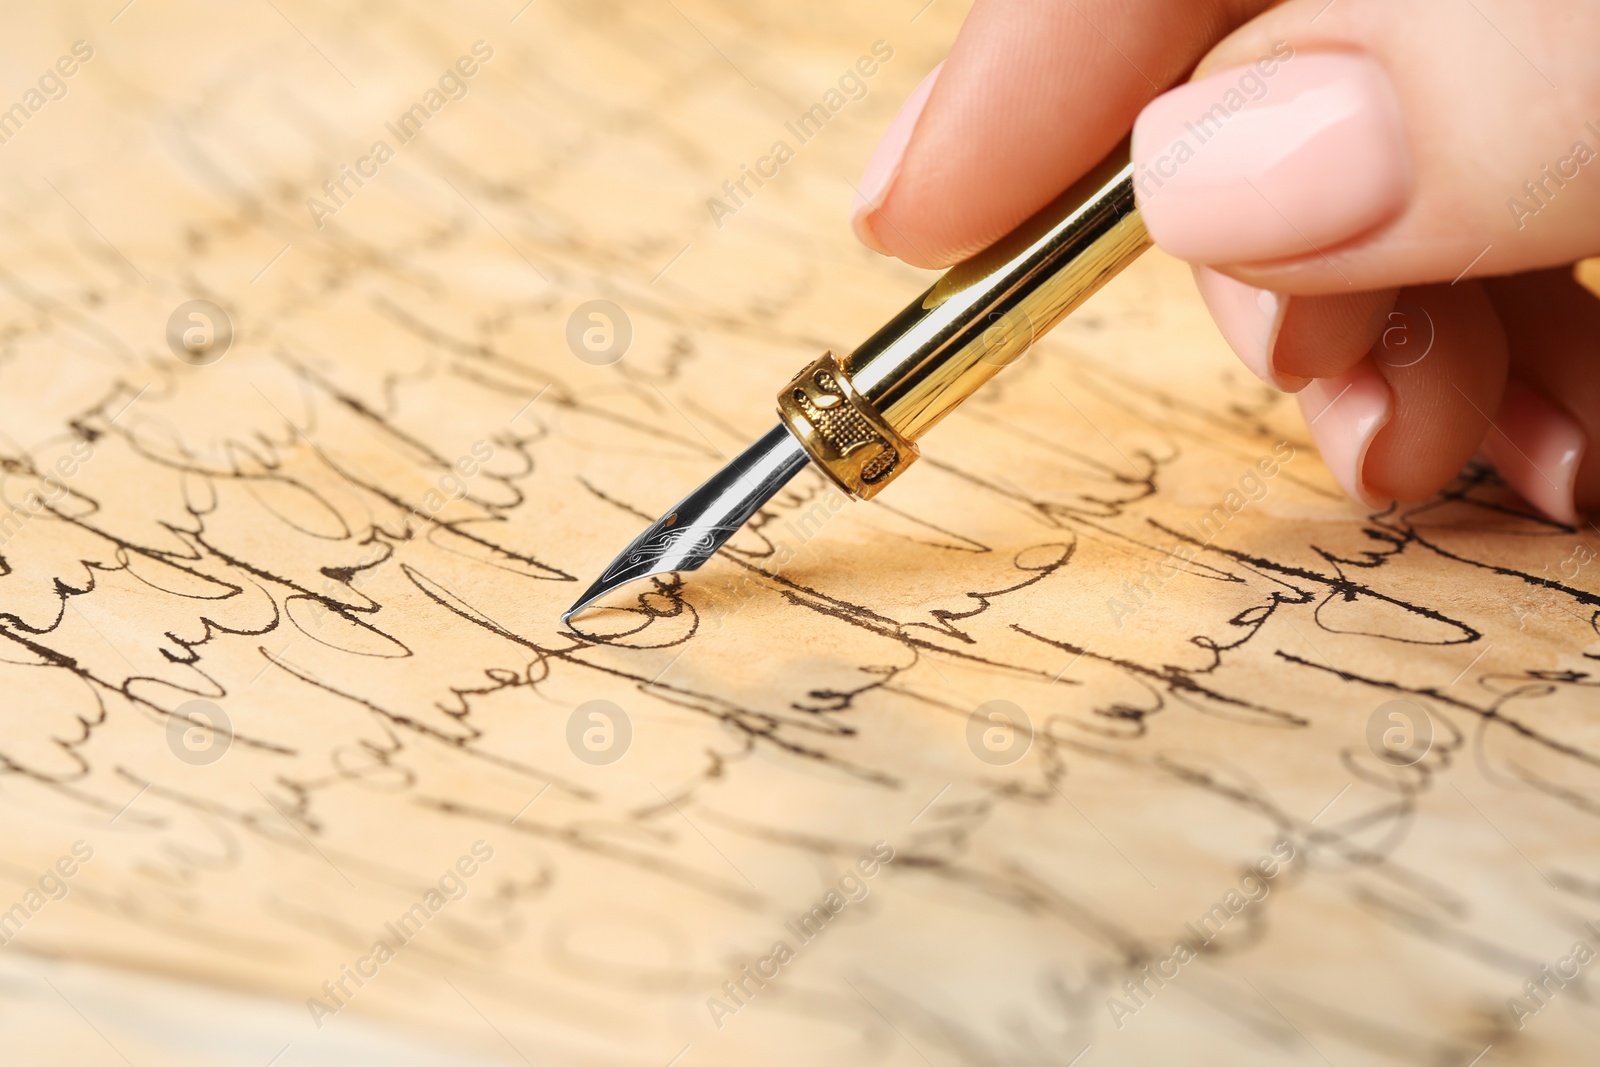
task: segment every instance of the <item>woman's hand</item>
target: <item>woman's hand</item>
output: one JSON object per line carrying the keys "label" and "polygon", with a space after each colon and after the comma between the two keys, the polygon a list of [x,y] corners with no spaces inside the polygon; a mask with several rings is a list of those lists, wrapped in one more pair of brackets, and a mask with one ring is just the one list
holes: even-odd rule
{"label": "woman's hand", "polygon": [[1295,392],[1326,462],[1346,491],[1370,505],[1423,498],[1443,487],[1480,447],[1510,484],[1548,515],[1569,525],[1600,504],[1600,464],[1589,444],[1600,438],[1600,301],[1574,279],[1574,262],[1600,253],[1600,8],[1590,0],[1290,0],[1275,7],[1265,0],[978,0],[947,58],[908,99],[866,169],[853,222],[863,243],[922,267],[946,266],[984,247],[1041,207],[1111,150],[1131,126],[1138,201],[1155,243],[1192,264],[1199,288],[1221,331],[1248,368],[1275,387]]}

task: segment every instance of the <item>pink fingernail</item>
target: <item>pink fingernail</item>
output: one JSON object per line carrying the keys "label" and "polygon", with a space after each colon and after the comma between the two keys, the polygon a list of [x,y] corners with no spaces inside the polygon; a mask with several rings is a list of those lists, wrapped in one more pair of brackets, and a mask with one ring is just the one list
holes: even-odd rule
{"label": "pink fingernail", "polygon": [[1244,365],[1262,381],[1283,392],[1296,392],[1305,387],[1309,379],[1276,373],[1272,364],[1272,358],[1291,298],[1240,282],[1209,267],[1195,265],[1192,269],[1198,288],[1221,333]]}
{"label": "pink fingernail", "polygon": [[920,116],[943,65],[942,61],[921,82],[902,106],[879,142],[857,186],[857,196],[852,214],[852,227],[860,242],[878,251],[884,251],[868,221],[869,217],[881,207],[898,175],[901,162]]}
{"label": "pink fingernail", "polygon": [[1588,445],[1585,431],[1571,416],[1533,389],[1519,383],[1511,384],[1481,451],[1511,487],[1542,512],[1561,523],[1575,526],[1580,522],[1575,503],[1576,476]]}
{"label": "pink fingernail", "polygon": [[1222,72],[1168,92],[1149,104],[1136,121],[1132,142],[1139,205],[1152,238],[1167,252],[1189,261],[1239,263],[1310,255],[1344,242],[1395,216],[1406,204],[1410,185],[1409,153],[1397,97],[1385,68],[1368,56],[1344,53],[1293,54]]}
{"label": "pink fingernail", "polygon": [[1322,457],[1337,482],[1347,494],[1372,508],[1381,508],[1388,502],[1370,491],[1363,476],[1364,463],[1371,443],[1393,414],[1392,392],[1368,356],[1341,377],[1312,380],[1297,397]]}

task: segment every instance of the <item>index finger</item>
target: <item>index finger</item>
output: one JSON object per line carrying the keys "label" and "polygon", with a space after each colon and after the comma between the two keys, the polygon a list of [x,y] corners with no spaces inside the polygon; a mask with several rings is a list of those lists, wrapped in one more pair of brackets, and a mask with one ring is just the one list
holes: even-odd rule
{"label": "index finger", "polygon": [[1105,156],[1127,134],[1143,105],[1178,82],[1226,34],[1272,4],[1270,0],[977,0],[945,61],[913,95],[878,148],[861,183],[852,221],[859,239],[875,249],[921,267],[944,267],[984,248],[1045,205]]}

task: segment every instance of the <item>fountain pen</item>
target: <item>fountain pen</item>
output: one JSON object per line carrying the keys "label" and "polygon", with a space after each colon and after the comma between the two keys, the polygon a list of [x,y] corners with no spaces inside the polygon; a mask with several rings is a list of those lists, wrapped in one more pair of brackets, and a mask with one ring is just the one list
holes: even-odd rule
{"label": "fountain pen", "polygon": [[786,384],[777,396],[778,424],[634,539],[562,617],[564,623],[619,586],[660,573],[698,569],[809,461],[852,498],[871,499],[919,457],[918,439],[1147,248],[1151,242],[1137,207],[1127,139],[1109,156],[1049,204],[986,249],[950,268],[925,292],[847,356],[826,352]]}

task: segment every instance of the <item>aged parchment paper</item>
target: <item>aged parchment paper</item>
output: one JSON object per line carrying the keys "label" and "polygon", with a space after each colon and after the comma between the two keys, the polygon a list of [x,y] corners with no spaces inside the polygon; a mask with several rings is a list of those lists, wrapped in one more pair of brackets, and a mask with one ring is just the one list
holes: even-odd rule
{"label": "aged parchment paper", "polygon": [[0,122],[0,447],[6,513],[0,519],[0,1022],[11,1063],[1096,1064],[1576,1064],[1597,1045],[1588,963],[1600,919],[1595,531],[1542,522],[1479,467],[1430,502],[1368,515],[1339,495],[1293,407],[1242,372],[1204,316],[1183,267],[1152,252],[924,442],[924,459],[874,505],[845,504],[808,471],[702,572],[640,588],[566,631],[557,615],[638,528],[772,423],[772,392],[822,348],[848,349],[928,281],[855,245],[846,224],[853,182],[879,129],[950,42],[961,5],[661,2],[412,4],[114,0],[8,12]]}

